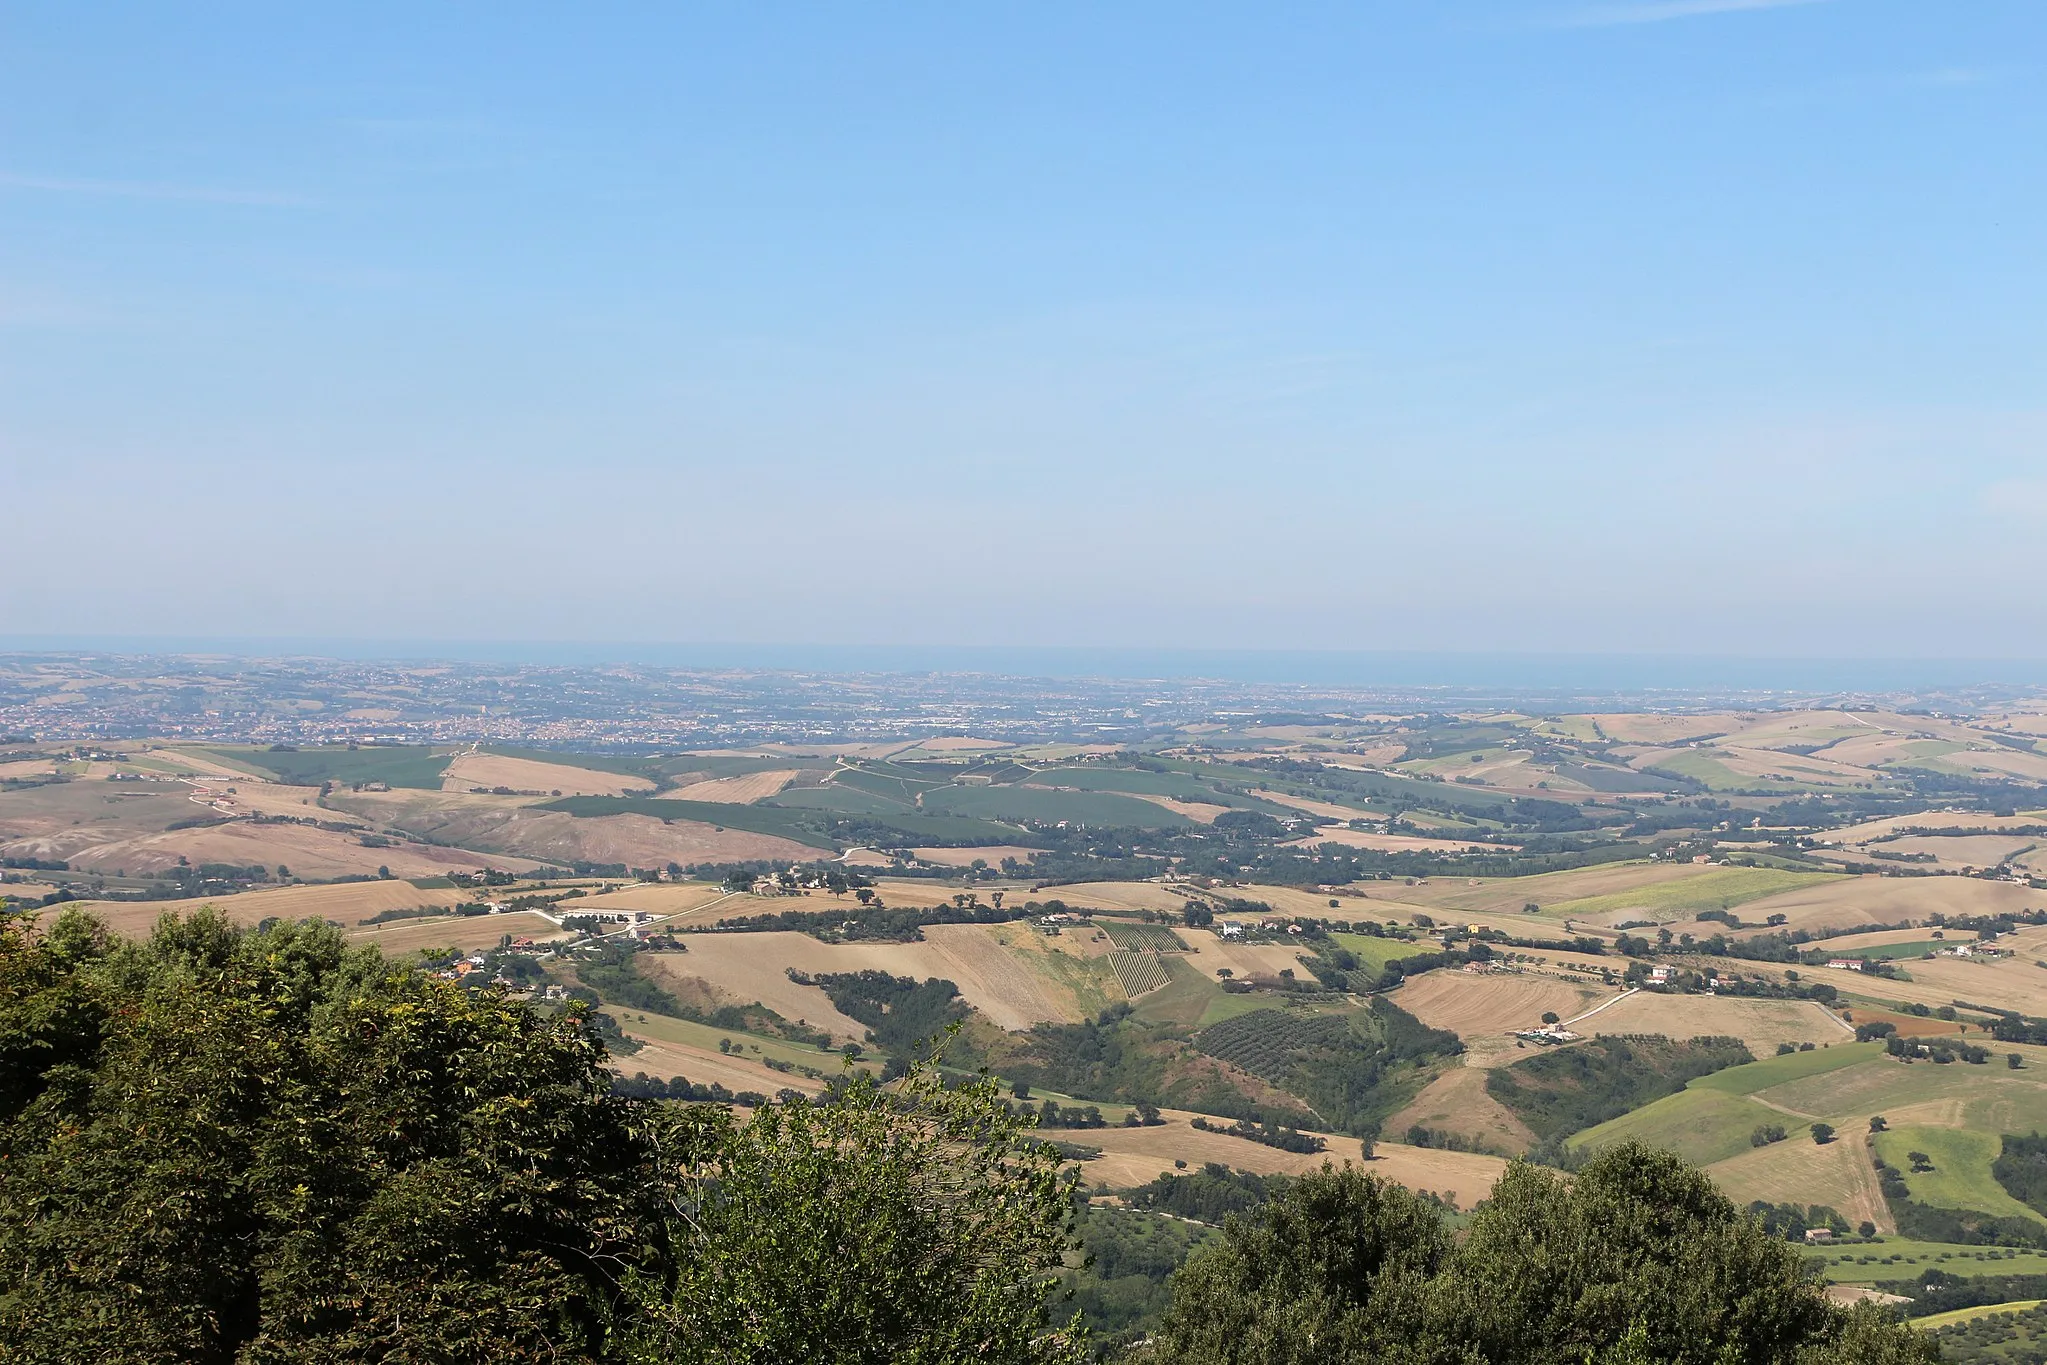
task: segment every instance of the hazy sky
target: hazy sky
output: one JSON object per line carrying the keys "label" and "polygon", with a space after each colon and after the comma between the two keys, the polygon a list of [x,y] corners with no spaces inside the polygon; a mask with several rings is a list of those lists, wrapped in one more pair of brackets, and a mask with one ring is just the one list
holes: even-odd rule
{"label": "hazy sky", "polygon": [[1175,4],[332,5],[5,5],[0,41],[0,634],[76,633],[2047,656],[2047,9],[2036,0],[1500,0],[1219,6]]}

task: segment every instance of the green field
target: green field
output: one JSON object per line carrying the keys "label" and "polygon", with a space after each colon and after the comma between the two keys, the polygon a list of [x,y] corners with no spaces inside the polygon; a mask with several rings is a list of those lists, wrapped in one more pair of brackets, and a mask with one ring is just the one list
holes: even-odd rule
{"label": "green field", "polygon": [[1881,1058],[1884,1054],[1883,1045],[1876,1043],[1844,1043],[1838,1046],[1776,1056],[1724,1070],[1690,1082],[1690,1088],[1715,1090],[1730,1095],[1749,1095],[1780,1085],[1809,1079]]}
{"label": "green field", "polygon": [[[2001,1134],[1950,1127],[1902,1126],[1876,1135],[1877,1154],[1904,1174],[1913,1201],[1935,1207],[1972,1210],[2042,1222],[2043,1216],[2005,1191],[1990,1171],[2001,1150]],[[1933,1172],[1913,1173],[1908,1154],[1916,1150],[1932,1158]]]}
{"label": "green field", "polygon": [[2047,1274],[2047,1252],[1910,1240],[1897,1237],[1884,1237],[1875,1242],[1813,1249],[1808,1259],[1822,1261],[1825,1278],[1838,1283],[1868,1283],[1891,1280],[1916,1280],[1930,1267],[1958,1277]]}
{"label": "green field", "polygon": [[1331,939],[1367,965],[1376,968],[1383,967],[1390,962],[1437,950],[1432,942],[1418,942],[1352,933],[1337,932],[1330,935]]}
{"label": "green field", "polygon": [[394,788],[438,790],[454,752],[417,746],[318,747],[284,751],[224,745],[207,751],[271,774],[278,781],[289,785],[314,786],[330,781],[340,785],[381,782]]}
{"label": "green field", "polygon": [[1750,1134],[1759,1126],[1774,1124],[1795,1131],[1786,1141],[1810,1139],[1796,1130],[1798,1121],[1747,1097],[1704,1089],[1695,1079],[1688,1088],[1572,1136],[1566,1142],[1574,1150],[1591,1151],[1632,1140],[1673,1151],[1702,1167],[1751,1151]]}
{"label": "green field", "polygon": [[1882,960],[1894,960],[1923,957],[1927,954],[1953,945],[1931,940],[1926,941],[1882,944],[1865,947],[1834,948],[1828,945],[1822,945],[1831,956],[1835,956]]}
{"label": "green field", "polygon": [[1805,873],[1769,868],[1730,867],[1682,878],[1648,884],[1630,891],[1587,897],[1543,906],[1543,912],[1553,916],[1585,917],[1614,912],[1634,910],[1675,919],[1711,909],[1731,910],[1748,902],[1844,879],[1838,874]]}
{"label": "green field", "polygon": [[1958,1309],[1914,1319],[1913,1325],[1923,1330],[1935,1330],[2005,1313],[2015,1313],[2038,1307],[2047,1300],[2032,1299]]}
{"label": "green field", "polygon": [[1799,1120],[1748,1096],[1777,1086],[1793,1084],[1882,1057],[1882,1046],[1871,1042],[1793,1053],[1732,1067],[1690,1081],[1686,1089],[1579,1133],[1567,1140],[1572,1148],[1587,1151],[1632,1139],[1676,1152],[1702,1166],[1737,1156],[1751,1149],[1750,1136],[1757,1127],[1773,1124],[1791,1130],[1787,1141],[1807,1140]]}
{"label": "green field", "polygon": [[1195,823],[1187,816],[1136,797],[1107,792],[1061,791],[1015,786],[950,786],[926,791],[923,802],[924,809],[983,819],[1070,823],[1117,828],[1189,828]]}

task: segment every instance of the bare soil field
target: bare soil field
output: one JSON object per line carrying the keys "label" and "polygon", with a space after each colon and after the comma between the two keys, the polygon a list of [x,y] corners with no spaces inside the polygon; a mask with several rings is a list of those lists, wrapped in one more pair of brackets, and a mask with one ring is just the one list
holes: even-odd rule
{"label": "bare soil field", "polygon": [[1437,969],[1404,984],[1386,998],[1428,1025],[1453,1031],[1466,1041],[1472,1065],[1499,1065],[1516,1060],[1508,1032],[1541,1027],[1541,1014],[1550,1010],[1567,1020],[1616,994],[1538,974],[1474,973]]}
{"label": "bare soil field", "polygon": [[1476,1065],[1450,1068],[1430,1084],[1406,1108],[1387,1118],[1383,1131],[1396,1136],[1403,1135],[1412,1124],[1456,1134],[1481,1142],[1496,1150],[1524,1153],[1536,1144],[1536,1134],[1485,1090],[1486,1069]]}
{"label": "bare soil field", "polygon": [[1758,1059],[1774,1055],[1780,1042],[1835,1043],[1854,1040],[1853,1029],[1813,1001],[1754,999],[1726,996],[1679,995],[1640,990],[1585,1020],[1580,1032],[1616,1034],[1631,1033],[1659,1034],[1678,1039],[1705,1036],[1739,1037]]}
{"label": "bare soil field", "polygon": [[563,796],[585,795],[619,796],[652,792],[653,783],[637,777],[576,767],[566,763],[556,763],[483,753],[467,753],[455,758],[443,775],[443,791],[466,792],[473,788],[507,787],[515,791],[534,791]]}
{"label": "bare soil field", "polygon": [[1894,924],[1908,919],[1924,923],[1936,911],[1952,915],[1977,915],[2019,910],[2039,901],[2039,895],[2019,886],[1959,877],[1893,877],[1868,875],[1809,887],[1746,903],[1738,912],[1745,922],[1758,922],[1773,914],[1785,914],[1789,929],[1837,928],[1868,924]]}
{"label": "bare soil field", "polygon": [[802,769],[790,768],[695,782],[660,794],[663,798],[731,804],[749,804],[777,794],[799,775]]}
{"label": "bare soil field", "polygon": [[624,1031],[645,1045],[631,1056],[615,1056],[610,1059],[611,1069],[628,1076],[643,1072],[650,1076],[671,1079],[680,1076],[697,1085],[720,1084],[735,1092],[758,1092],[770,1097],[787,1088],[810,1094],[821,1093],[822,1085],[802,1075],[778,1072],[759,1063],[676,1042],[651,1038],[627,1025],[621,1025]]}
{"label": "bare soil field", "polygon": [[[1194,1168],[1211,1161],[1259,1174],[1299,1174],[1318,1169],[1325,1161],[1340,1165],[1347,1161],[1357,1165],[1360,1153],[1358,1139],[1326,1133],[1327,1151],[1316,1154],[1289,1153],[1241,1138],[1191,1128],[1191,1113],[1165,1110],[1166,1124],[1154,1127],[1090,1130],[1072,1135],[1075,1141],[1102,1148],[1102,1157],[1081,1164],[1082,1180],[1116,1189],[1134,1188],[1173,1171],[1176,1158]],[[1468,1209],[1488,1194],[1507,1164],[1499,1158],[1411,1147],[1382,1141],[1365,1169],[1413,1189],[1426,1189],[1454,1196],[1459,1206]]]}
{"label": "bare soil field", "polygon": [[1890,1219],[1872,1164],[1860,1141],[1851,1135],[1820,1146],[1801,1134],[1708,1166],[1706,1170],[1737,1205],[1760,1199],[1771,1203],[1826,1204],[1835,1208],[1853,1225],[1866,1220],[1875,1223],[1882,1232],[1895,1232],[1895,1223]]}

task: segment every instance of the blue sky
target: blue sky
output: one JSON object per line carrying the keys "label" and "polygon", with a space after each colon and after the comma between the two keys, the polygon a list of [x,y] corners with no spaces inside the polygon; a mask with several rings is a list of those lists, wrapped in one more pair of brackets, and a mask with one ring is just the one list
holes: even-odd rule
{"label": "blue sky", "polygon": [[2035,1],[1473,0],[1472,4],[1004,6],[5,6],[0,26],[0,497],[7,505],[0,634],[103,634],[2047,657],[2046,14]]}

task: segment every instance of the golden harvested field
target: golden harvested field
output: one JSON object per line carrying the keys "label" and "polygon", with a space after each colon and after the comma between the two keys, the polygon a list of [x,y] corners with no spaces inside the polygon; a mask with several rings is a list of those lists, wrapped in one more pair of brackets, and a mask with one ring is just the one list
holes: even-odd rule
{"label": "golden harvested field", "polygon": [[1358,817],[1362,812],[1357,808],[1271,790],[1255,793],[1260,799],[1299,810],[1305,813],[1345,821]]}
{"label": "golden harvested field", "polygon": [[1523,1153],[1536,1144],[1536,1136],[1523,1122],[1485,1090],[1487,1069],[1476,1064],[1449,1069],[1428,1085],[1406,1108],[1387,1118],[1383,1131],[1396,1136],[1403,1135],[1412,1124],[1459,1134],[1483,1143],[1496,1150]]}
{"label": "golden harvested field", "polygon": [[1943,812],[1935,811],[1871,821],[1829,832],[1827,838],[1842,844],[1857,844],[1896,833],[1919,831],[1964,830],[1996,830],[2042,824],[2044,812],[2020,813],[2005,818],[1982,812]]}
{"label": "golden harvested field", "polygon": [[659,868],[672,861],[683,865],[755,860],[806,861],[819,856],[819,850],[790,840],[681,820],[666,822],[649,815],[625,814],[582,819],[563,812],[520,807],[495,814],[489,828],[479,830],[473,847],[515,847],[524,855],[564,863],[580,860]]}
{"label": "golden harvested field", "polygon": [[1684,716],[1645,714],[1601,714],[1590,717],[1605,736],[1614,742],[1666,745],[1698,738],[1728,734],[1743,727],[1740,718],[1730,714],[1715,714]]}
{"label": "golden harvested field", "polygon": [[642,778],[576,767],[567,763],[554,763],[483,753],[466,753],[455,758],[443,775],[443,790],[465,793],[473,788],[507,787],[515,791],[533,791],[564,796],[584,795],[617,796],[651,792],[654,784]]}
{"label": "golden harvested field", "polygon": [[58,763],[49,759],[34,759],[4,763],[0,763],[0,780],[25,780],[49,775],[58,770]]}
{"label": "golden harvested field", "polygon": [[786,1088],[810,1094],[821,1093],[823,1085],[800,1074],[779,1072],[759,1063],[678,1042],[655,1039],[625,1023],[622,1031],[646,1044],[633,1055],[610,1058],[611,1069],[628,1076],[643,1072],[650,1076],[671,1079],[680,1076],[697,1085],[720,1084],[735,1092],[756,1091],[769,1097]]}
{"label": "golden harvested field", "polygon": [[160,872],[184,858],[194,865],[212,862],[288,867],[295,876],[316,879],[375,874],[383,866],[399,878],[436,876],[451,870],[475,871],[488,866],[524,871],[534,865],[527,859],[477,854],[458,849],[404,842],[378,848],[366,847],[354,836],[303,826],[236,821],[226,824],[119,838],[69,853],[73,866],[101,872],[124,870],[131,875]]}
{"label": "golden harvested field", "polygon": [[1705,1169],[1737,1205],[1759,1200],[1775,1203],[1824,1204],[1834,1207],[1853,1225],[1868,1220],[1886,1233],[1895,1231],[1877,1181],[1873,1165],[1857,1136],[1847,1135],[1823,1146],[1812,1142],[1806,1134],[1796,1133],[1790,1138],[1710,1165]]}
{"label": "golden harvested field", "polygon": [[1940,958],[1903,963],[1912,978],[1909,982],[1875,978],[1856,980],[1848,973],[1829,973],[1823,978],[1841,989],[1882,999],[1924,1004],[1936,1008],[1960,999],[2033,1015],[2047,1014],[2047,970],[2036,966],[2032,954],[1994,960]]}
{"label": "golden harvested field", "polygon": [[1896,839],[1878,846],[1885,851],[1900,854],[1933,854],[1942,869],[1992,868],[2019,851],[2038,846],[2044,841],[2039,836],[1997,835],[1960,835],[1956,836],[1908,836]]}
{"label": "golden harvested field", "polygon": [[1645,861],[1611,864],[1517,878],[1479,879],[1475,886],[1465,878],[1438,878],[1425,885],[1398,888],[1397,895],[1403,902],[1430,907],[1516,913],[1529,901],[1543,906],[1619,894],[1723,870],[1707,865]]}
{"label": "golden harvested field", "polygon": [[1821,755],[1805,756],[1764,749],[1754,749],[1736,746],[1719,746],[1714,749],[1714,755],[1724,767],[1738,777],[1762,780],[1784,780],[1824,786],[1853,786],[1870,781],[1870,773],[1866,768],[1849,763],[1835,761]]}
{"label": "golden harvested field", "polygon": [[1078,954],[1059,953],[1054,941],[1017,926],[943,925],[927,927],[925,942],[827,944],[809,936],[791,932],[689,935],[687,954],[658,954],[668,971],[700,978],[724,995],[742,1004],[757,1000],[791,1019],[801,1018],[844,1037],[861,1039],[866,1028],[838,1013],[821,990],[792,983],[785,974],[791,968],[809,974],[878,970],[919,979],[937,977],[955,981],[965,999],[999,1027],[1017,1031],[1040,1021],[1067,1021],[1082,1014],[1077,991],[1060,980],[1063,969],[1113,980],[1106,964],[1086,965]]}
{"label": "golden harvested field", "polygon": [[604,894],[584,895],[559,907],[561,913],[639,911],[662,916],[680,916],[683,923],[704,919],[714,922],[719,914],[731,915],[760,904],[745,893],[732,893],[717,885],[699,882],[629,884],[616,891]]}
{"label": "golden harvested field", "polygon": [[546,917],[528,912],[506,914],[452,917],[428,920],[399,920],[377,925],[360,925],[347,931],[347,937],[355,942],[373,944],[389,955],[400,955],[422,949],[456,948],[473,951],[497,946],[504,935],[529,936],[543,942],[563,935]]}
{"label": "golden harvested field", "polygon": [[962,736],[949,736],[923,740],[914,747],[918,751],[941,754],[953,754],[963,752],[975,752],[1008,748],[1012,747],[1008,742]]}
{"label": "golden harvested field", "polygon": [[1387,997],[1390,1001],[1428,1025],[1452,1030],[1467,1042],[1473,1065],[1498,1065],[1512,1060],[1512,1041],[1504,1037],[1512,1031],[1541,1027],[1541,1015],[1549,1010],[1568,1020],[1617,993],[1578,985],[1540,974],[1476,973],[1438,969],[1407,982]]}
{"label": "golden harvested field", "polygon": [[1228,968],[1237,979],[1276,980],[1281,970],[1290,970],[1302,981],[1314,981],[1313,974],[1301,961],[1305,945],[1226,942],[1210,933],[1197,931],[1183,934],[1182,939],[1192,950],[1184,957],[1204,978],[1216,979],[1218,968]]}
{"label": "golden harvested field", "polygon": [[1006,857],[1026,862],[1040,850],[1022,846],[998,845],[962,848],[915,848],[911,850],[920,861],[943,866],[970,867],[975,860],[985,860],[990,867],[999,868]]}
{"label": "golden harvested field", "polygon": [[1758,1059],[1772,1056],[1781,1042],[1831,1043],[1854,1040],[1853,1030],[1815,1001],[1753,999],[1728,996],[1679,995],[1640,990],[1585,1020],[1580,1032],[1617,1034],[1630,1033],[1660,1034],[1679,1039],[1701,1036],[1730,1036],[1740,1038]]}
{"label": "golden harvested field", "polygon": [[1936,910],[1952,916],[2018,911],[2039,901],[2039,895],[2013,885],[1959,877],[1888,877],[1872,874],[1795,890],[1747,903],[1738,910],[1742,921],[1755,924],[1778,912],[1787,916],[1787,927],[1811,929],[1845,927],[1868,924],[1894,924],[1908,919],[1924,923]]}
{"label": "golden harvested field", "polygon": [[1361,770],[1377,770],[1397,762],[1406,754],[1406,745],[1398,743],[1373,745],[1356,753],[1344,752],[1326,752],[1318,755],[1324,763],[1330,766]]}
{"label": "golden harvested field", "polygon": [[[1191,1170],[1211,1161],[1259,1174],[1300,1174],[1320,1168],[1324,1162],[1357,1164],[1360,1152],[1357,1138],[1323,1133],[1328,1150],[1317,1154],[1291,1153],[1240,1138],[1192,1129],[1189,1112],[1168,1110],[1166,1124],[1154,1127],[1089,1130],[1072,1134],[1073,1141],[1101,1148],[1104,1155],[1081,1166],[1083,1180],[1090,1185],[1102,1183],[1113,1189],[1131,1189],[1174,1171],[1174,1160],[1184,1160]],[[1488,1194],[1507,1164],[1498,1158],[1381,1143],[1366,1170],[1409,1187],[1453,1195],[1460,1207],[1469,1208]]]}
{"label": "golden harvested field", "polygon": [[777,794],[800,774],[800,769],[788,768],[695,782],[660,794],[663,798],[731,804],[748,804]]}
{"label": "golden harvested field", "polygon": [[1392,852],[1424,851],[1429,852],[1458,852],[1472,848],[1495,848],[1500,846],[1476,841],[1467,841],[1389,834],[1340,826],[1320,828],[1313,834],[1291,842],[1288,847],[1314,847],[1326,843],[1336,843],[1347,847]]}
{"label": "golden harvested field", "polygon": [[1202,825],[1212,824],[1217,817],[1227,811],[1229,807],[1218,804],[1182,800],[1163,795],[1139,793],[1120,793],[1174,812]]}
{"label": "golden harvested field", "polygon": [[379,880],[331,885],[292,886],[220,897],[144,902],[73,902],[105,920],[118,934],[146,933],[159,914],[167,912],[187,913],[210,904],[238,924],[253,925],[270,916],[290,920],[316,918],[351,926],[382,911],[429,906],[453,906],[466,894],[446,889],[422,890],[402,880]]}

